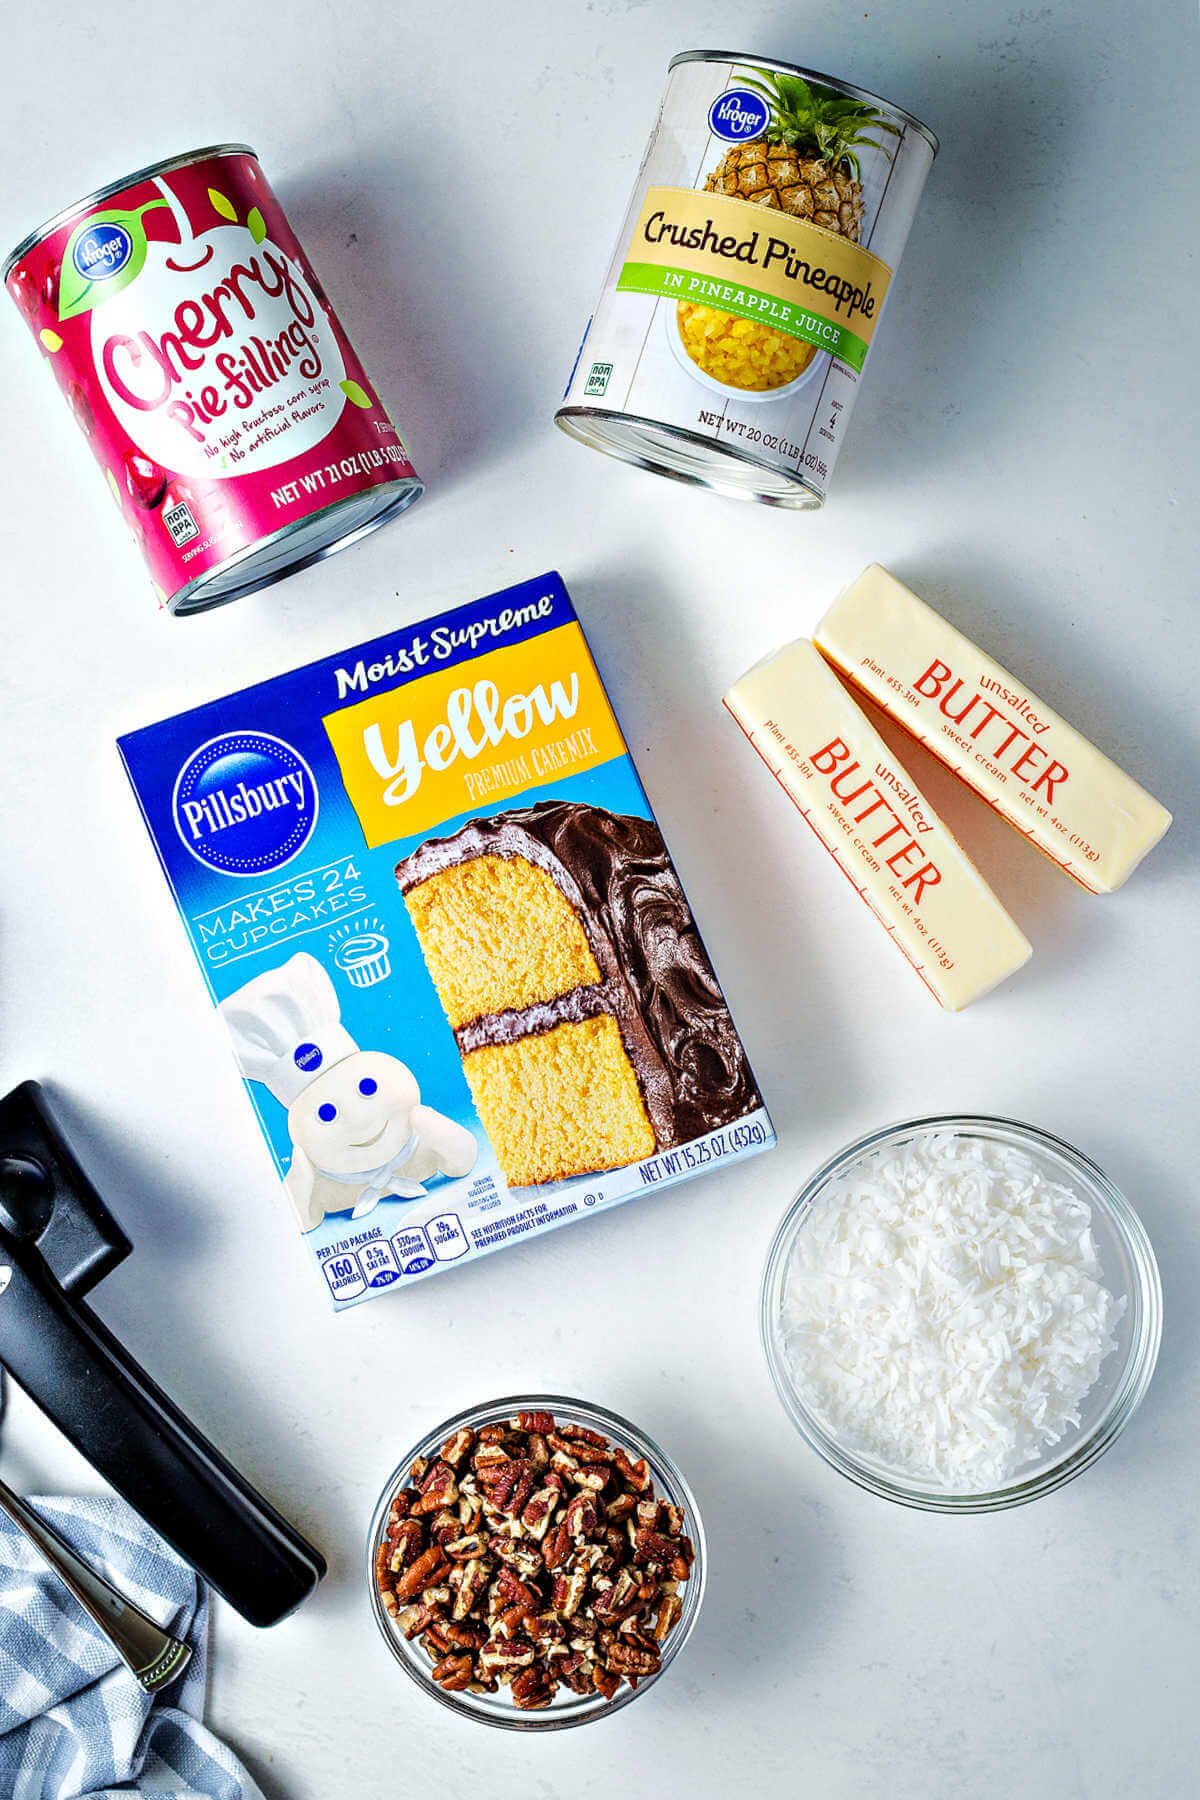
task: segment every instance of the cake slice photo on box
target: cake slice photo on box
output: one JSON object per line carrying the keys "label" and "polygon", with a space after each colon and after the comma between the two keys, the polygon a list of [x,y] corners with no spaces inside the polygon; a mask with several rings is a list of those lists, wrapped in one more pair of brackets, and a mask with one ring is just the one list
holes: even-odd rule
{"label": "cake slice photo on box", "polygon": [[762,1106],[754,1078],[658,827],[653,821],[570,801],[550,799],[467,823],[450,837],[428,840],[395,870],[433,982],[455,1037],[475,1104],[511,1185],[537,1184],[624,1166],[731,1123]]}
{"label": "cake slice photo on box", "polygon": [[291,1222],[335,1307],[340,1309],[772,1147],[775,1133],[718,979],[565,587],[553,573],[419,621],[123,737],[118,749],[262,1130]]}

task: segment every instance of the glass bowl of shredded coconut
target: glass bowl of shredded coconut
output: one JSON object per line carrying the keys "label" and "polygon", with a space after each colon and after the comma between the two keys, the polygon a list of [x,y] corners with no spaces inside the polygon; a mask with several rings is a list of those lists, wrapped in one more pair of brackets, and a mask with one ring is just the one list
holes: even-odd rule
{"label": "glass bowl of shredded coconut", "polygon": [[1161,1287],[1153,1250],[1138,1215],[1100,1170],[1073,1147],[1029,1125],[985,1116],[919,1119],[870,1134],[825,1163],[800,1193],[775,1236],[764,1279],[762,1321],[768,1363],[782,1402],[803,1436],[831,1465],[876,1494],[930,1511],[995,1511],[1034,1499],[1082,1473],[1114,1441],[1138,1405],[1153,1373],[1161,1332]]}

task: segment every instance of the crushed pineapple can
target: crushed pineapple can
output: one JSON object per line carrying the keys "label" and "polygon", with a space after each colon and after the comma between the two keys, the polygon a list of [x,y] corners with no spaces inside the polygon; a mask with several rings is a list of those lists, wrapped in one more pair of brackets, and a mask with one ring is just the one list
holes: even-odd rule
{"label": "crushed pineapple can", "polygon": [[423,491],[402,440],[344,333],[251,149],[232,144],[204,149],[145,168],[68,209],[23,242],[7,259],[3,276],[97,460],[150,571],[161,604],[175,614],[196,612],[253,591],[357,539],[402,511]]}
{"label": "crushed pineapple can", "polygon": [[797,508],[820,506],[844,435],[885,299],[938,145],[928,127],[887,101],[807,68],[706,49],[677,56],[670,64],[667,89],[594,316],[589,324],[556,422],[579,440],[656,472],[771,504]]}

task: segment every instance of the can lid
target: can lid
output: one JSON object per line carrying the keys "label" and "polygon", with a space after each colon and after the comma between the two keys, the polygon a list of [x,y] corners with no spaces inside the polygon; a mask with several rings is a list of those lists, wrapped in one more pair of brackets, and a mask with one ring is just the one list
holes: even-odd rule
{"label": "can lid", "polygon": [[711,62],[754,67],[794,74],[823,84],[858,100],[869,102],[885,109],[921,135],[929,144],[935,156],[938,152],[939,140],[931,129],[909,112],[883,97],[811,68],[749,53],[707,49],[698,49],[681,53],[672,58],[668,66],[669,71],[681,64],[691,62]]}
{"label": "can lid", "polygon": [[229,155],[248,155],[257,159],[257,152],[250,146],[239,142],[205,147],[164,159],[107,184],[86,197],[61,211],[22,240],[5,259],[1,279],[7,280],[14,267],[29,251],[71,219],[129,187],[208,159]]}

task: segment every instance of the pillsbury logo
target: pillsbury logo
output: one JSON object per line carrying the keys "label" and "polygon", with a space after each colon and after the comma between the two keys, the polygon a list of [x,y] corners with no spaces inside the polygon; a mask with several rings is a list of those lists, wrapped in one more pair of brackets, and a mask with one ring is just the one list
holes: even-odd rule
{"label": "pillsbury logo", "polygon": [[709,110],[708,119],[710,129],[719,139],[734,143],[746,142],[759,136],[766,128],[769,118],[769,109],[764,99],[747,88],[734,88],[728,90],[715,100]]}
{"label": "pillsbury logo", "polygon": [[323,1058],[320,1048],[315,1043],[307,1042],[298,1046],[294,1052],[293,1059],[298,1068],[305,1072],[313,1071],[320,1068]]}
{"label": "pillsbury logo", "polygon": [[179,773],[172,800],[172,813],[178,835],[191,854],[210,869],[233,876],[256,876],[288,864],[308,842],[317,820],[318,796],[313,773],[299,753],[284,741],[266,733],[250,731],[225,733],[194,750]]}

